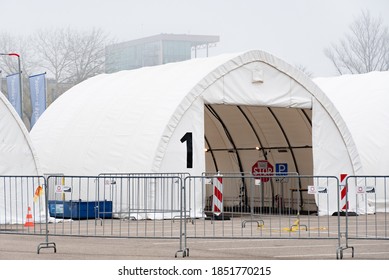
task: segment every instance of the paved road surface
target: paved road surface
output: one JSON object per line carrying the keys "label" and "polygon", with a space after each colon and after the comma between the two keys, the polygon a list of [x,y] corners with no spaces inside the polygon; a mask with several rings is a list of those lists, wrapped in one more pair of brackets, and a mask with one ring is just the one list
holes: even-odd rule
{"label": "paved road surface", "polygon": [[[170,260],[174,260],[176,252],[179,251],[179,239],[138,239],[116,238],[73,237],[53,236],[48,240],[56,243],[57,250],[56,254],[52,248],[45,248],[40,250],[40,254],[37,254],[37,246],[46,239],[42,236],[30,235],[0,234],[0,259],[5,260]],[[296,239],[282,240],[262,239],[258,240],[242,239],[193,239],[188,239],[189,256],[183,259],[202,260],[206,259],[247,260],[336,260],[337,240],[304,240]],[[389,240],[352,240],[348,243],[355,248],[354,260],[389,260]],[[353,259],[351,255],[351,248],[344,251],[343,259]],[[183,254],[179,253],[177,258],[181,259]]]}

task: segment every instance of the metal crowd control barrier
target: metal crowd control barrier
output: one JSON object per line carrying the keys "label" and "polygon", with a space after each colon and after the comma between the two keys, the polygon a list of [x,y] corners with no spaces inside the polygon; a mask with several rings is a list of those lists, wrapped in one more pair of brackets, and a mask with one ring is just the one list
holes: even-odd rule
{"label": "metal crowd control barrier", "polygon": [[55,243],[49,242],[48,235],[48,227],[47,229],[49,215],[46,207],[47,203],[46,199],[47,187],[45,178],[41,176],[0,176],[0,234],[43,235],[46,237],[45,242],[40,243],[38,246],[37,253],[39,254],[40,250],[44,248],[52,248],[56,251]]}
{"label": "metal crowd control barrier", "polygon": [[[321,203],[329,204],[332,199],[339,206],[339,182],[337,177],[325,176],[264,176],[258,179],[248,175],[214,174],[208,174],[204,176],[190,176],[185,179],[186,192],[198,194],[193,197],[199,199],[191,201],[194,208],[190,210],[197,215],[193,225],[184,225],[187,238],[216,238],[223,239],[227,238],[268,239],[334,239],[338,241],[338,247],[340,247],[340,222],[339,215],[319,215],[317,205]],[[303,196],[304,203],[300,203]]]}
{"label": "metal crowd control barrier", "polygon": [[[183,181],[186,177],[191,175],[188,173],[116,173],[110,172],[112,173],[101,173],[97,176],[102,177],[140,177],[138,176],[145,177],[153,177],[166,178],[177,177],[181,178],[182,183]],[[175,219],[181,219],[180,215],[177,215],[173,217],[173,221]],[[190,215],[187,215],[188,220],[190,219]],[[190,198],[187,199],[190,200]]]}
{"label": "metal crowd control barrier", "polygon": [[[49,241],[49,236],[67,236],[178,239],[180,244],[175,257],[180,253],[184,257],[189,256],[188,238],[235,239],[333,239],[338,241],[337,256],[343,257],[343,251],[351,246],[341,246],[340,197],[339,178],[331,176],[303,176],[299,175],[265,176],[258,178],[245,174],[205,174],[201,176],[190,176],[184,173],[170,174],[101,174],[97,176],[74,176],[52,175],[46,178],[38,176],[0,176],[0,233],[31,234],[45,235],[46,241],[38,245],[38,250],[45,248],[53,248],[56,253],[56,244]],[[346,242],[353,238],[387,238],[386,199],[380,202],[371,191],[372,186],[386,197],[387,177],[374,177],[375,182],[371,177],[364,177],[367,181],[363,184],[354,184],[359,187],[365,186],[366,193],[355,196],[365,195],[368,199],[356,201],[384,209],[384,215],[366,216],[353,218],[346,216]],[[337,215],[327,212],[318,213],[318,209],[331,209],[330,204],[337,204]],[[346,181],[349,186],[361,180],[350,176]],[[366,226],[373,217],[374,231],[370,233],[370,226]],[[349,230],[352,225],[356,229],[355,233]]]}
{"label": "metal crowd control barrier", "polygon": [[[189,253],[183,246],[184,242],[183,219],[183,202],[185,195],[185,190],[180,176],[160,174],[119,174],[113,175],[101,174],[97,176],[51,176],[47,177],[48,191],[48,208],[53,222],[49,224],[50,235],[72,236],[130,238],[162,238],[179,239],[179,248],[176,254],[182,253],[184,257]],[[178,218],[180,222],[175,222]]]}
{"label": "metal crowd control barrier", "polygon": [[[344,250],[351,249],[352,253],[352,257],[354,257],[354,247],[349,245],[349,241],[354,239],[377,240],[389,240],[389,176],[348,176],[346,179],[346,186],[348,190],[346,193],[347,206],[345,210],[345,232],[343,233],[345,238],[345,245],[338,248],[337,256],[342,259]],[[350,192],[354,195],[349,195]]]}

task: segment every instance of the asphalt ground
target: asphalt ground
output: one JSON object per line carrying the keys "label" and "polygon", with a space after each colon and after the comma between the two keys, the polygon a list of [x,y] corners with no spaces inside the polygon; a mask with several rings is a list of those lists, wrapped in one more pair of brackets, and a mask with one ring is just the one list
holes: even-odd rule
{"label": "asphalt ground", "polygon": [[[349,240],[349,245],[354,247],[354,258],[351,248],[344,250],[342,259],[337,259],[338,239],[231,239],[187,238],[188,255],[184,257],[180,249],[179,239],[123,238],[50,236],[48,241],[56,244],[56,253],[53,248],[43,248],[37,253],[38,246],[47,240],[41,235],[0,234],[0,275],[9,277],[4,278],[52,280],[79,279],[111,280],[127,278],[152,280],[157,279],[251,279],[259,277],[266,279],[291,279],[313,277],[323,279],[366,279],[384,276],[389,263],[389,240]],[[123,274],[125,270],[130,274]]]}
{"label": "asphalt ground", "polygon": [[[0,225],[0,260],[168,260],[181,259],[204,260],[329,260],[344,259],[367,260],[389,260],[389,235],[386,214],[381,213],[376,215],[349,217],[348,235],[351,239],[344,239],[345,225],[345,217],[307,215],[299,218],[299,226],[289,227],[296,224],[296,217],[279,215],[260,215],[256,221],[253,216],[240,216],[219,221],[203,219],[187,220],[185,224],[177,220],[125,220],[121,219],[89,220],[59,220],[55,223],[49,223],[47,229],[50,234],[47,241],[45,235],[46,229],[45,224],[35,224],[32,228],[21,225]],[[185,228],[188,237],[186,243],[180,239]],[[342,235],[338,241],[338,224]]]}
{"label": "asphalt ground", "polygon": [[[179,239],[120,238],[50,236],[48,241],[56,244],[56,253],[53,248],[41,248],[38,255],[37,250],[39,244],[46,242],[45,236],[34,235],[0,234],[0,260],[7,260],[175,260],[179,259],[196,260],[336,260],[337,256],[338,240],[334,239],[224,239],[187,238],[187,246],[189,255],[184,257],[180,249]],[[354,257],[352,257],[352,248],[343,251],[343,260],[389,260],[389,240],[361,240],[350,240],[348,245],[354,247]]]}

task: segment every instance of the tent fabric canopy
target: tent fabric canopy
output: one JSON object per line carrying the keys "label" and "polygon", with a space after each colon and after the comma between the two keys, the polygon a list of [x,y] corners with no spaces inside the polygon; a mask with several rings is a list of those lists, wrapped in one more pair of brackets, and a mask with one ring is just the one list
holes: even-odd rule
{"label": "tent fabric canopy", "polygon": [[5,96],[0,91],[0,129],[1,133],[0,140],[0,175],[38,175],[40,170],[39,170],[37,157],[31,141],[30,136],[24,124],[11,104]]}
{"label": "tent fabric canopy", "polygon": [[[341,117],[345,120],[354,140],[360,159],[362,168],[354,174],[347,175],[368,176],[388,176],[389,172],[388,157],[389,159],[389,125],[389,111],[387,107],[389,103],[389,71],[384,72],[372,72],[364,74],[352,75],[345,75],[336,77],[324,78],[317,78],[313,80],[322,89],[335,105]],[[387,192],[387,186],[383,181],[378,181],[373,184],[376,190],[374,196],[366,196],[367,213],[380,212],[385,212],[388,203]],[[360,179],[358,184],[364,185],[367,183]],[[356,193],[354,189],[349,188],[349,191]],[[359,208],[356,212],[363,212]]]}
{"label": "tent fabric canopy", "polygon": [[[202,124],[205,113],[209,116],[209,109],[204,109],[204,104],[211,106],[230,105],[237,106],[246,111],[246,116],[251,116],[251,124],[257,118],[273,118],[273,122],[281,117],[264,116],[268,114],[276,116],[278,109],[264,110],[260,107],[277,108],[296,108],[296,117],[302,120],[309,131],[310,113],[314,99],[336,117],[337,112],[334,106],[311,80],[293,67],[271,55],[261,51],[251,51],[241,54],[232,54],[144,68],[112,74],[102,74],[88,80],[70,89],[48,108],[31,131],[31,136],[41,159],[44,172],[72,174],[98,174],[102,172],[150,172],[183,171],[198,175],[205,171],[203,164],[200,169],[188,170],[176,164],[174,168],[164,165],[168,146],[174,141],[172,138],[186,117],[190,110],[197,110]],[[265,141],[265,146],[288,146],[278,134],[274,137],[277,142]],[[349,135],[347,127],[341,119],[333,119],[343,136]],[[205,148],[203,128],[196,125],[193,130],[198,129],[202,136],[197,136],[201,153]],[[289,138],[303,138],[300,132],[291,127],[288,131]],[[299,139],[292,146],[311,146],[311,138],[307,141]],[[351,136],[345,146],[350,150],[354,149]],[[358,157],[350,158],[353,163],[353,168],[358,168]],[[262,76],[263,82],[252,82],[255,75]],[[256,121],[263,131],[268,123]],[[184,150],[184,145],[174,145],[174,149]],[[233,119],[228,111],[223,117],[230,118],[229,125]],[[259,144],[257,140],[249,147],[255,147]],[[240,126],[240,122],[236,122],[235,129]],[[285,116],[286,121],[291,116]]]}
{"label": "tent fabric canopy", "polygon": [[[55,101],[40,118],[31,131],[31,137],[39,156],[43,173],[63,173],[67,175],[96,175],[100,173],[181,172],[199,175],[207,171],[236,172],[250,172],[252,164],[262,156],[273,162],[281,161],[289,163],[292,171],[302,174],[327,175],[339,174],[340,170],[349,174],[356,174],[363,169],[357,148],[348,127],[332,102],[314,82],[292,66],[266,52],[254,50],[238,54],[229,54],[114,73],[98,75],[72,88]],[[181,139],[189,133],[193,138],[193,165],[188,167],[186,146]],[[326,213],[337,210],[336,202],[320,211]],[[232,152],[217,152],[218,149]],[[287,153],[277,152],[286,149]],[[205,147],[211,152],[204,152]]]}
{"label": "tent fabric canopy", "polygon": [[336,77],[324,78],[317,78],[313,81],[322,89],[335,105],[339,113],[345,121],[352,135],[358,151],[363,169],[357,175],[385,175],[389,174],[389,165],[387,164],[389,156],[389,126],[384,124],[389,124],[389,112],[388,108],[389,100],[389,71],[383,72],[372,72],[364,74],[350,75],[344,75]]}
{"label": "tent fabric canopy", "polygon": [[[35,186],[26,184],[26,176],[39,176],[41,173],[36,153],[34,149],[28,132],[18,114],[5,96],[0,91],[0,129],[1,133],[0,138],[0,172],[1,176],[9,176],[9,178],[5,178],[0,181],[0,224],[15,223],[19,223],[23,222],[29,206],[33,206],[33,198]],[[37,222],[45,219],[44,201],[41,201],[40,207],[33,207],[33,215]]]}

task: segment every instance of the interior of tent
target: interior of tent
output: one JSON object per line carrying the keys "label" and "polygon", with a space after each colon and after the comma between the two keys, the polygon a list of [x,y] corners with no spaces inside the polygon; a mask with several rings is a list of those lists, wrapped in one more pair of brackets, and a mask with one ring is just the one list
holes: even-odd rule
{"label": "interior of tent", "polygon": [[254,106],[207,105],[205,107],[205,132],[207,172],[216,172],[220,170],[227,170],[228,172],[243,173],[251,172],[252,164],[259,159],[264,159],[273,162],[288,162],[288,171],[300,174],[313,174],[312,141],[312,114],[310,109],[283,108],[277,108]]}
{"label": "interior of tent", "polygon": [[[282,173],[307,175],[313,173],[312,136],[312,109],[266,107],[262,106],[215,105],[205,104],[205,147],[206,173],[215,173],[219,171],[232,174],[251,174],[253,165],[259,160],[264,160],[273,165],[274,173],[276,164],[283,167]],[[266,195],[271,196],[267,207],[275,207],[279,199],[283,199],[283,205],[278,205],[284,210],[292,207],[291,194],[279,187],[271,186],[276,189]],[[316,211],[315,207],[307,208],[308,203],[312,204],[313,196],[307,194],[302,191],[299,195],[299,205],[305,206],[305,210]],[[305,190],[307,186],[302,186],[300,181],[298,187]],[[269,184],[275,184],[273,180]]]}

